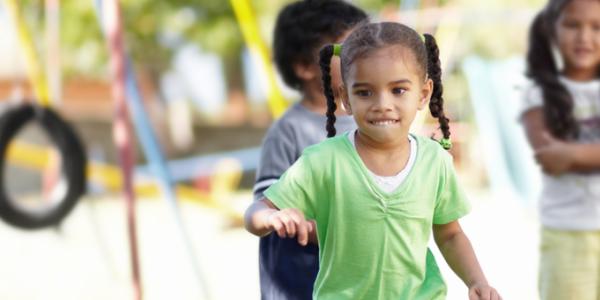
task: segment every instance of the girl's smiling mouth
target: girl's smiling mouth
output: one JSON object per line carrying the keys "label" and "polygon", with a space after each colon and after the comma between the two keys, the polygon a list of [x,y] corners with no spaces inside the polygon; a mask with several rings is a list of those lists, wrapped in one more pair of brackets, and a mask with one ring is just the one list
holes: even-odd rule
{"label": "girl's smiling mouth", "polygon": [[376,126],[386,126],[396,124],[400,121],[397,119],[379,119],[377,120],[370,120],[369,123]]}

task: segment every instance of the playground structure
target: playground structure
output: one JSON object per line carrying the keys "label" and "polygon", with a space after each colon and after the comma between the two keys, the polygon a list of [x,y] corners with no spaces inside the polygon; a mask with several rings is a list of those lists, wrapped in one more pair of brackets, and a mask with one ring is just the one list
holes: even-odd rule
{"label": "playground structure", "polygon": [[[128,225],[132,263],[135,298],[142,298],[143,294],[140,283],[142,271],[139,267],[135,231],[135,196],[157,196],[163,198],[171,210],[172,216],[179,226],[181,243],[188,249],[188,255],[198,283],[205,299],[211,299],[210,292],[192,246],[186,242],[189,238],[186,225],[182,222],[177,202],[186,199],[199,203],[212,209],[232,222],[239,224],[242,213],[219,200],[223,194],[235,189],[240,180],[241,172],[254,170],[258,163],[258,147],[205,156],[166,161],[145,110],[133,71],[132,63],[123,47],[123,29],[120,20],[118,1],[104,0],[95,2],[99,21],[102,25],[111,54],[115,112],[114,140],[121,153],[120,166],[114,166],[92,160],[88,162],[85,173],[89,182],[111,192],[124,191],[129,219]],[[514,84],[505,81],[491,80],[485,88],[480,82],[489,72],[498,78],[514,72],[520,72],[520,66],[510,61],[495,64],[472,58],[465,61],[461,66],[468,78],[473,107],[479,128],[494,128],[482,142],[490,157],[484,160],[493,189],[509,189],[526,201],[530,201],[535,193],[535,186],[525,186],[521,184],[532,178],[531,161],[526,159],[528,154],[514,150],[522,148],[524,140],[515,126],[508,129],[498,125],[513,122],[516,107],[514,101],[508,106],[493,106],[505,97],[515,99],[515,94],[506,95],[501,92],[506,85],[514,91]],[[267,72],[269,87],[269,107],[274,119],[283,112],[287,104],[277,86],[267,47],[260,37],[249,1],[245,0],[230,0],[249,49],[258,57]],[[26,27],[17,17],[15,22],[19,27],[22,49],[32,49],[27,56],[30,81],[42,106],[60,105],[59,96],[53,96],[47,80],[41,73],[31,39],[27,38]],[[16,141],[9,147],[5,160],[22,166],[42,170],[52,165],[53,149]],[[439,39],[445,71],[449,68],[459,35],[461,24],[456,22],[455,15],[450,14],[440,20],[435,36]],[[134,128],[149,164],[134,167],[131,149],[134,138],[130,128]],[[208,193],[180,183],[197,177],[213,175],[213,190]],[[419,1],[403,1],[403,8],[417,12]],[[17,1],[5,0],[6,7],[14,7],[18,12]],[[410,14],[415,21],[420,19],[416,13]],[[524,174],[520,172],[522,166],[527,166]],[[422,114],[420,122],[422,127],[425,119]],[[493,90],[492,95],[484,94]]]}
{"label": "playground structure", "polygon": [[[130,60],[125,53],[120,9],[118,1],[96,1],[96,10],[105,35],[111,55],[114,105],[116,110],[113,128],[114,142],[118,149],[121,168],[119,172],[115,167],[93,164],[89,166],[90,180],[100,181],[104,187],[123,190],[126,199],[133,282],[136,299],[142,299],[141,276],[139,265],[136,230],[134,176],[130,111],[143,150],[150,163],[145,173],[153,175],[163,197],[168,203],[175,219],[178,223],[182,241],[188,252],[192,267],[206,299],[210,299],[209,289],[205,284],[194,250],[189,241],[189,235],[179,213],[177,202],[177,194],[185,194],[192,199],[198,199],[210,207],[222,212],[236,223],[240,223],[241,214],[230,209],[210,197],[185,186],[175,187],[169,168],[148,119],[137,85]],[[41,72],[34,45],[19,10],[17,2],[13,0],[6,0],[5,4],[12,14],[13,20],[18,29],[21,46],[25,49],[28,73],[41,107],[34,106],[26,106],[27,117],[20,117],[21,106],[15,110],[9,109],[2,118],[6,144],[2,150],[11,149],[5,157],[13,162],[20,163],[32,168],[43,168],[52,167],[53,150],[44,149],[38,146],[21,143],[12,143],[8,146],[12,138],[27,121],[33,117],[40,115],[36,110],[42,110],[41,121],[44,128],[56,128],[48,132],[61,151],[61,164],[68,188],[67,197],[56,206],[45,206],[44,213],[49,216],[41,221],[35,221],[39,214],[11,206],[14,201],[4,200],[0,216],[13,225],[24,228],[34,229],[58,225],[74,206],[84,190],[86,176],[85,167],[86,163],[84,151],[70,126],[44,106],[49,106],[51,102],[47,81]],[[220,193],[236,187],[231,182],[239,182],[240,172],[239,167],[234,163],[228,164],[229,176],[215,176],[214,196],[218,197]],[[249,5],[233,0],[236,11],[246,24],[252,26],[253,18]],[[284,100],[276,89],[271,90],[278,104],[271,107],[277,114],[281,114],[285,108]],[[157,192],[153,185],[137,188],[141,192]],[[250,43],[256,45],[260,42],[255,35]],[[265,45],[254,48],[265,51]],[[70,171],[73,164],[78,172]],[[250,151],[256,155],[258,150],[254,149]],[[215,159],[210,156],[203,161]],[[179,171],[179,178],[185,177]],[[252,159],[243,159],[247,162]]]}

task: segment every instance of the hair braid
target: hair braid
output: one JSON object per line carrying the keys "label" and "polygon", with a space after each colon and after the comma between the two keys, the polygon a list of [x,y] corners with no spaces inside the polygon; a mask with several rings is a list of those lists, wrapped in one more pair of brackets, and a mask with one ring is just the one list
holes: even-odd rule
{"label": "hair braid", "polygon": [[444,101],[442,96],[443,92],[441,65],[439,58],[439,50],[435,38],[429,34],[424,34],[425,40],[425,45],[427,53],[427,75],[433,82],[433,89],[431,98],[429,104],[430,111],[433,117],[438,119],[443,136],[447,140],[450,136],[449,120],[445,115],[443,107]]}
{"label": "hair braid", "polygon": [[330,65],[333,54],[333,45],[326,45],[320,52],[320,57],[319,62],[322,72],[322,76],[323,90],[327,100],[327,110],[326,114],[327,120],[326,127],[327,133],[327,137],[332,137],[336,135],[335,123],[336,119],[335,112],[337,108],[331,84]]}

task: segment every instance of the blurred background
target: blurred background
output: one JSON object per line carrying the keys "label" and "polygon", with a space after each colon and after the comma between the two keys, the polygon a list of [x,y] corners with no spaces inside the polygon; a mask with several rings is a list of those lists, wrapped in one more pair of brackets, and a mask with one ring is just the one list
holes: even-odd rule
{"label": "blurred background", "polygon": [[[6,0],[0,2],[0,110],[9,111],[21,103],[34,103],[42,97],[78,134],[87,157],[87,194],[77,199],[73,210],[56,224],[31,231],[0,220],[0,299],[130,299],[136,297],[132,277],[132,256],[138,256],[140,288],[145,299],[259,299],[258,270],[258,239],[244,230],[239,219],[252,199],[252,190],[262,136],[284,107],[298,100],[299,95],[283,85],[271,62],[270,50],[275,16],[287,0],[174,0],[170,1],[120,0],[122,25],[111,32],[113,18],[101,7],[112,1]],[[536,299],[538,224],[535,208],[540,179],[518,119],[520,87],[525,83],[524,64],[528,26],[534,15],[546,2],[542,0],[355,0],[351,2],[369,12],[372,20],[395,20],[436,36],[440,45],[447,115],[451,118],[456,168],[473,204],[472,214],[461,220],[490,282],[508,299]],[[47,183],[62,178],[45,127],[34,122],[17,131],[7,152],[2,152],[2,188],[6,199],[43,210],[54,190]],[[113,100],[113,91],[125,86],[132,124],[134,209],[129,211],[121,180],[127,176],[119,166],[119,155],[112,135],[118,103]],[[466,289],[435,251],[449,286],[449,299],[466,299]],[[426,135],[436,132],[436,123],[426,113],[421,115],[413,131]],[[121,34],[127,58],[108,46],[115,31]],[[125,65],[125,78],[116,78],[110,64]],[[136,251],[131,250],[131,230],[137,233]],[[131,227],[132,216],[134,211],[136,228]]]}

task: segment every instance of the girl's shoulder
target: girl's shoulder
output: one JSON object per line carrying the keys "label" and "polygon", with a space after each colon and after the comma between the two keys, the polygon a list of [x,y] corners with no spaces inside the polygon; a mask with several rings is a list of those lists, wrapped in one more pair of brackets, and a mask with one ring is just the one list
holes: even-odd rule
{"label": "girl's shoulder", "polygon": [[430,137],[412,134],[411,134],[413,138],[417,141],[419,152],[426,153],[432,155],[443,155],[448,154],[448,151],[443,148],[439,142],[439,141],[435,140]]}
{"label": "girl's shoulder", "polygon": [[419,136],[413,135],[413,136],[417,142],[417,155],[413,172],[417,174],[415,177],[420,178],[423,183],[427,178],[436,182],[443,181],[452,171],[454,167],[454,161],[452,156],[449,151],[445,150],[439,142],[427,136]]}
{"label": "girl's shoulder", "polygon": [[521,98],[525,100],[526,101],[531,101],[531,99],[541,99],[542,95],[542,90],[540,86],[532,80],[526,80],[522,85],[518,86],[519,91],[520,91]]}
{"label": "girl's shoulder", "polygon": [[427,161],[429,165],[433,162],[437,161],[441,162],[452,161],[452,157],[449,152],[442,147],[438,141],[433,139],[429,137],[417,135],[412,135],[417,142],[417,149],[418,155],[417,159],[423,161]]}
{"label": "girl's shoulder", "polygon": [[304,149],[302,156],[324,156],[333,155],[341,151],[345,151],[349,143],[346,134],[341,134],[334,137],[328,138],[319,143],[310,146]]}
{"label": "girl's shoulder", "polygon": [[520,102],[517,107],[519,116],[523,114],[527,111],[531,109],[543,106],[543,93],[541,87],[532,80],[528,80],[519,87]]}

